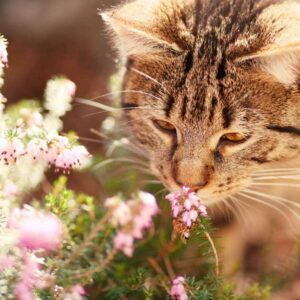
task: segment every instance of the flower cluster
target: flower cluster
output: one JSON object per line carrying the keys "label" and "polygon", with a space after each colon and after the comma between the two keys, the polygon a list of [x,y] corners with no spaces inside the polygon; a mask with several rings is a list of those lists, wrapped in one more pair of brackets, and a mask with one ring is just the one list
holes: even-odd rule
{"label": "flower cluster", "polygon": [[158,207],[154,196],[148,193],[143,192],[139,192],[135,198],[125,202],[118,196],[112,198],[108,198],[105,203],[105,206],[110,209],[111,213],[110,223],[119,230],[118,231],[113,241],[115,249],[122,251],[126,255],[130,257],[133,255],[134,247],[134,239],[143,239],[144,231],[152,226],[152,219],[158,212]]}
{"label": "flower cluster", "polygon": [[71,103],[72,99],[75,94],[76,90],[76,85],[71,81],[63,77],[58,77],[48,81],[45,93],[45,100],[46,98],[45,108],[51,112],[51,113],[57,117],[61,117],[65,115],[65,113],[71,109]]}
{"label": "flower cluster", "polygon": [[171,296],[176,300],[188,300],[188,296],[186,292],[185,286],[184,285],[185,281],[184,277],[180,276],[173,280],[173,282],[171,290]]}
{"label": "flower cluster", "polygon": [[12,212],[9,218],[8,223],[8,228],[16,230],[18,235],[18,245],[29,250],[37,250],[41,249],[49,251],[54,251],[58,249],[62,242],[64,235],[63,231],[63,227],[60,220],[56,216],[52,214],[39,212],[29,205],[25,205],[23,209],[15,208]]}
{"label": "flower cluster", "polygon": [[205,206],[195,192],[191,189],[189,187],[183,186],[181,191],[176,192],[168,194],[165,198],[171,203],[172,213],[175,223],[175,229],[181,233],[186,238],[188,238],[190,234],[190,230],[197,220],[198,216],[207,216],[207,211]]}
{"label": "flower cluster", "polygon": [[[15,248],[14,255],[10,254],[3,255],[0,260],[0,268],[1,272],[7,271],[9,269],[15,269],[19,273],[18,280],[15,287],[15,295],[18,300],[34,300],[34,290],[40,287],[43,280],[43,274],[41,270],[43,262],[43,258],[38,258],[35,254],[36,251],[56,251],[61,245],[64,238],[64,233],[62,223],[55,215],[48,213],[43,213],[36,210],[32,207],[27,205],[22,209],[15,208],[10,215],[7,224],[7,230],[10,231],[15,232],[16,238],[14,245]],[[10,250],[14,249],[11,245]]]}
{"label": "flower cluster", "polygon": [[23,267],[21,271],[20,278],[20,279],[17,283],[15,289],[15,293],[18,300],[33,300],[35,299],[33,290],[37,287],[38,287],[38,282],[39,276],[40,264],[37,257],[28,253],[26,255],[24,252],[23,263]]}
{"label": "flower cluster", "polygon": [[32,138],[27,145],[18,137],[14,137],[0,138],[0,159],[7,165],[14,163],[20,158],[26,155],[28,155],[35,160],[38,160],[42,162],[47,161],[50,166],[53,165],[57,171],[60,170],[64,173],[69,173],[70,169],[79,167],[87,161],[90,155],[85,147],[80,145],[72,145],[68,138],[55,134],[49,134],[41,138]]}

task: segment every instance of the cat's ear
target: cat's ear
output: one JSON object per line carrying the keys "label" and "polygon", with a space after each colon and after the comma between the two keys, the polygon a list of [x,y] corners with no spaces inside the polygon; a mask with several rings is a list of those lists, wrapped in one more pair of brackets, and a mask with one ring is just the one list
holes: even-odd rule
{"label": "cat's ear", "polygon": [[291,0],[278,5],[274,5],[265,10],[259,18],[258,21],[261,26],[260,28],[267,28],[267,29],[271,36],[269,45],[262,48],[258,51],[241,57],[236,60],[240,61],[250,61],[255,62],[255,65],[260,67],[265,72],[271,75],[276,80],[286,85],[293,85],[299,80],[300,76],[300,2]]}
{"label": "cat's ear", "polygon": [[182,51],[184,47],[188,44],[190,37],[188,33],[181,28],[184,24],[176,23],[178,15],[181,11],[188,1],[156,0],[138,0],[126,4],[123,6],[105,12],[101,12],[100,14],[104,22],[108,24],[114,35],[115,45],[122,55],[136,55],[152,53],[156,54],[166,49],[169,49],[178,52]]}

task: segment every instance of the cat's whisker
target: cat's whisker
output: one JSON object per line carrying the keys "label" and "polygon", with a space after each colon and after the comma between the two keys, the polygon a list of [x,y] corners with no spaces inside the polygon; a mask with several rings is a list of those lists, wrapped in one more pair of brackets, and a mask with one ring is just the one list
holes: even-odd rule
{"label": "cat's whisker", "polygon": [[111,156],[114,152],[115,150],[119,148],[123,148],[136,155],[141,156],[144,158],[147,158],[143,150],[131,143],[129,139],[123,140],[125,139],[121,139],[119,140],[115,140],[111,141],[108,147],[107,154],[109,156]]}
{"label": "cat's whisker", "polygon": [[145,184],[162,185],[162,183],[158,180],[141,180],[138,182]]}
{"label": "cat's whisker", "polygon": [[255,182],[254,181],[253,186],[273,186],[280,187],[278,186],[285,187],[300,188],[300,184],[287,183],[283,183],[277,182],[279,183],[265,183]]}
{"label": "cat's whisker", "polygon": [[279,201],[287,203],[295,207],[300,208],[300,204],[285,198],[275,195],[267,194],[262,192],[262,191],[251,189],[246,189],[247,192],[255,195],[267,198],[272,200],[273,199],[277,199]]}
{"label": "cat's whisker", "polygon": [[[112,113],[118,111],[123,111],[130,110],[133,108],[126,108],[128,107],[122,108],[111,107],[109,106],[92,100],[84,99],[76,99],[76,102],[86,105],[91,106],[102,110],[97,114],[108,113],[106,112]],[[146,109],[150,110],[151,109],[147,106],[141,106],[139,107],[135,107],[134,109]],[[90,115],[89,113],[87,116]],[[85,117],[84,115],[83,117]]]}
{"label": "cat's whisker", "polygon": [[[123,107],[125,108],[119,107],[112,107],[110,108],[114,111],[109,111],[104,107],[110,107],[106,105],[103,107],[104,104],[98,103],[102,106],[100,108],[98,104],[94,105],[89,105],[95,107],[101,109],[101,111],[94,112],[81,116],[81,118],[85,118],[94,116],[99,115],[115,112],[120,111],[132,110],[132,108],[128,107]],[[136,110],[150,110],[152,109],[148,106],[139,106],[134,108]],[[99,102],[95,102],[93,103],[97,103]],[[87,103],[83,103],[85,104]],[[88,105],[90,104],[87,104]]]}
{"label": "cat's whisker", "polygon": [[145,168],[149,167],[148,165],[143,162],[136,159],[124,158],[109,158],[111,159],[107,159],[99,163],[94,166],[94,169],[98,169],[103,167],[112,163],[122,162],[131,163],[142,166],[147,167]]}
{"label": "cat's whisker", "polygon": [[264,200],[260,199],[257,198],[252,196],[251,194],[249,195],[247,190],[242,191],[244,192],[239,192],[238,195],[240,195],[247,199],[251,200],[252,201],[256,202],[273,209],[274,210],[279,214],[285,218],[288,222],[291,228],[293,228],[293,224],[291,223],[290,219],[287,215],[287,214],[283,212],[276,206]]}
{"label": "cat's whisker", "polygon": [[[213,206],[217,206],[217,209],[221,211],[221,213],[225,216],[227,221],[230,221],[232,219],[232,215],[236,216],[235,215],[236,211],[232,211],[232,208],[228,202],[228,198],[226,199],[221,199],[220,203],[218,202]],[[225,207],[223,206],[219,207],[219,203],[220,204],[223,203],[224,203]]]}
{"label": "cat's whisker", "polygon": [[90,142],[103,145],[105,142],[98,139],[89,138],[85,137],[78,137],[79,140],[83,141]]}
{"label": "cat's whisker", "polygon": [[292,214],[299,222],[300,218],[300,215],[294,210],[289,206],[280,200],[276,199],[277,198],[268,197],[266,195],[261,197],[264,197],[269,200],[274,202],[279,205],[280,205],[285,209],[291,213],[292,213]]}
{"label": "cat's whisker", "polygon": [[266,174],[252,175],[252,178],[257,178],[268,177],[272,177],[289,176],[296,176],[296,177],[300,175],[300,172],[291,172],[287,173],[287,172],[285,173],[272,173]]}
{"label": "cat's whisker", "polygon": [[230,197],[229,195],[229,199],[233,201],[234,205],[234,206],[229,203],[229,202],[226,204],[230,205],[231,209],[231,210],[239,223],[244,225],[245,227],[246,225],[245,218],[243,212],[239,209],[241,208],[237,206],[236,202],[231,195]]}
{"label": "cat's whisker", "polygon": [[215,211],[222,214],[226,219],[227,223],[231,218],[231,215],[229,210],[226,204],[225,203],[226,199],[221,199],[220,202],[216,202],[210,209],[213,215],[214,213],[215,215]]}
{"label": "cat's whisker", "polygon": [[[231,196],[234,202],[237,207],[239,206],[242,211],[244,211],[245,218],[251,222],[253,225],[255,222],[255,220],[253,219],[253,215],[250,211],[249,213],[249,208],[252,212],[254,209],[254,207],[243,201],[243,199],[238,198],[235,196]],[[250,226],[249,222],[245,222],[246,227],[248,227]]]}
{"label": "cat's whisker", "polygon": [[277,174],[296,173],[300,173],[300,168],[288,168],[284,169],[268,169],[260,170],[255,172],[254,175],[268,175]]}
{"label": "cat's whisker", "polygon": [[154,96],[155,98],[155,95],[151,94],[148,93],[143,91],[137,90],[131,90],[127,89],[129,90],[122,90],[114,91],[100,95],[100,96],[95,97],[91,99],[77,98],[74,100],[78,99],[85,100],[89,100],[93,101],[108,97],[128,93],[136,93],[150,96]]}
{"label": "cat's whisker", "polygon": [[[119,146],[123,146],[124,148],[128,150],[134,154],[138,155],[144,158],[148,158],[145,153],[145,151],[144,151],[135,144],[131,142],[129,138],[127,138],[128,143],[119,143]],[[112,140],[111,143],[118,142],[118,140],[113,140],[108,136],[97,130],[93,129],[91,129],[91,132],[95,134],[101,138],[107,140]]]}
{"label": "cat's whisker", "polygon": [[131,67],[130,70],[131,70],[147,79],[148,79],[153,82],[157,84],[162,87],[165,91],[169,93],[163,84],[158,81],[154,78],[147,74],[133,67]]}
{"label": "cat's whisker", "polygon": [[300,175],[298,175],[292,176],[294,175],[291,175],[287,176],[266,176],[256,177],[252,178],[253,181],[257,181],[270,180],[289,179],[294,180],[300,180]]}
{"label": "cat's whisker", "polygon": [[102,139],[108,140],[112,140],[111,139],[110,137],[106,135],[102,132],[93,128],[92,129],[91,127],[90,132],[96,135]]}
{"label": "cat's whisker", "polygon": [[108,174],[112,177],[115,177],[131,171],[136,171],[143,175],[148,176],[153,176],[153,173],[152,173],[148,170],[144,168],[137,166],[121,166],[123,167],[119,167],[114,171],[110,171],[110,174]]}
{"label": "cat's whisker", "polygon": [[157,197],[165,192],[167,193],[168,191],[165,187],[164,188],[160,190],[156,193],[155,192],[154,196]]}

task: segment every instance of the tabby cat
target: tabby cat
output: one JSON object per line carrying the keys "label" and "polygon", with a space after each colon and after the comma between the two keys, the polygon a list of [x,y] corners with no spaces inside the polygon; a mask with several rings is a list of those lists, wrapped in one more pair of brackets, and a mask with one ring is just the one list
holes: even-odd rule
{"label": "tabby cat", "polygon": [[114,36],[114,41],[126,68],[124,74],[122,104],[125,116],[136,140],[146,152],[150,160],[152,170],[169,190],[175,190],[184,185],[195,188],[200,196],[208,205],[242,190],[250,184],[254,173],[274,163],[284,163],[298,157],[300,148],[300,1],[235,0],[136,0],[101,14]]}

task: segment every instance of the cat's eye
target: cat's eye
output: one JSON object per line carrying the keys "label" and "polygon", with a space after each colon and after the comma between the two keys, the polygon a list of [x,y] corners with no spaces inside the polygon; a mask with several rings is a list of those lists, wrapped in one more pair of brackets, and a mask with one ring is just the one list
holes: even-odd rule
{"label": "cat's eye", "polygon": [[236,132],[233,133],[228,133],[222,136],[221,140],[226,142],[227,140],[227,142],[236,143],[241,143],[247,140],[246,136],[244,134]]}
{"label": "cat's eye", "polygon": [[176,133],[176,129],[175,126],[168,122],[163,120],[153,120],[153,122],[156,127],[162,131],[169,133]]}

